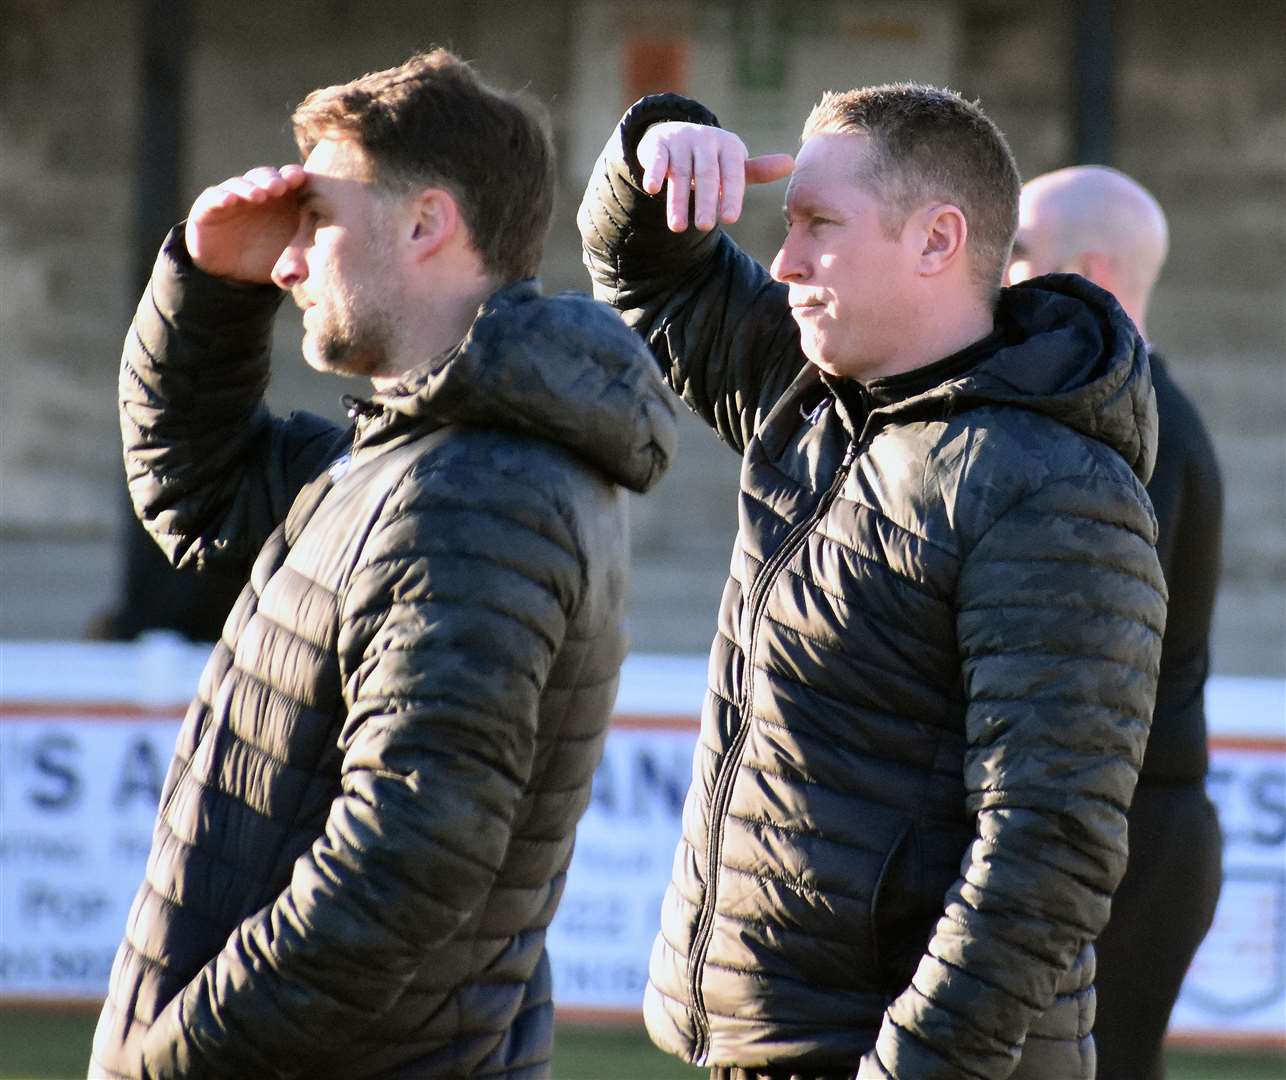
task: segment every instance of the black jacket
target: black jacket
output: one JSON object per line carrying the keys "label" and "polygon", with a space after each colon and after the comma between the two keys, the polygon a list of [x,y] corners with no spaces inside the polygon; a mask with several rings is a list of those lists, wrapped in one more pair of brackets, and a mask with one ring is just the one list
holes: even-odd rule
{"label": "black jacket", "polygon": [[1111,296],[1075,276],[1049,277],[1003,293],[994,336],[936,386],[917,387],[922,373],[869,384],[824,380],[803,358],[783,288],[721,232],[670,234],[662,200],[644,195],[632,149],[646,124],[665,118],[714,119],[693,103],[664,97],[639,104],[609,144],[586,193],[579,219],[595,290],[647,339],[673,388],[743,457],[738,536],[721,608],[683,832],[652,958],[644,1014],[659,1046],[695,1063],[842,1073],[915,1079],[1008,1077],[1022,1055],[1024,1077],[1092,1077],[1092,946],[1126,862],[1125,822],[1152,711],[1166,598],[1154,546],[1155,522],[1142,485],[1152,466],[1156,435],[1146,351]]}
{"label": "black jacket", "polygon": [[623,656],[627,542],[622,485],[642,492],[661,476],[674,445],[672,407],[646,351],[612,313],[583,297],[542,298],[530,281],[492,295],[460,346],[412,371],[344,433],[308,415],[274,420],[262,406],[270,328],[279,290],[218,282],[193,268],[176,234],[162,254],[127,341],[121,375],[121,419],[131,493],[140,516],[176,563],[230,562],[250,574],[188,710],[164,788],[146,878],[133,905],[95,1038],[92,1075],[164,1078],[547,1076],[552,1040],[549,968],[544,946],[605,734]]}
{"label": "black jacket", "polygon": [[1212,442],[1193,404],[1174,382],[1163,361],[1153,352],[1151,365],[1159,423],[1157,464],[1147,487],[1158,521],[1157,551],[1170,594],[1153,722],[1140,782],[1201,783],[1207,773],[1208,761],[1204,690],[1209,668],[1209,639],[1220,569],[1223,505],[1222,481]]}

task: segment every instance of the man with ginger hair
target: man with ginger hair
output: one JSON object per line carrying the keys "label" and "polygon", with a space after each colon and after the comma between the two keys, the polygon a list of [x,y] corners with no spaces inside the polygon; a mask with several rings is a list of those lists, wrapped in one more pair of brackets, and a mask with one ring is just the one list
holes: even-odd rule
{"label": "man with ginger hair", "polygon": [[[1152,731],[1129,816],[1129,865],[1113,902],[1110,922],[1098,940],[1096,1038],[1100,1080],[1162,1080],[1166,1074],[1163,1047],[1165,1032],[1187,968],[1212,922],[1222,881],[1221,838],[1215,811],[1204,789],[1208,762],[1203,693],[1209,666],[1209,638],[1220,565],[1223,486],[1212,442],[1192,402],[1179,388],[1154,348],[1150,352],[1159,423],[1157,463],[1147,489],[1158,519],[1158,555],[1170,591]],[[1028,180],[1021,192],[1019,226],[1009,276],[1011,283],[1049,272],[1076,272],[1113,293],[1144,337],[1151,296],[1168,251],[1168,230],[1164,213],[1154,197],[1133,179],[1111,168],[1078,165]]]}
{"label": "man with ginger hair", "polygon": [[[756,157],[701,104],[672,94],[646,98],[628,111],[602,154],[578,216],[593,286],[648,342],[672,388],[742,457],[738,534],[710,656],[709,680],[680,841],[650,963],[643,1013],[654,1042],[722,1080],[892,1077],[901,1080],[1087,1080],[1094,1075],[1092,949],[1126,862],[1125,822],[1153,706],[1165,600],[1145,482],[1152,468],[1156,432],[1146,353],[1135,328],[1109,293],[1072,274],[1001,289],[1018,216],[1019,178],[1005,139],[977,105],[934,87],[899,84],[825,95],[806,122],[798,155]],[[717,224],[738,219],[745,187],[787,176],[784,241],[770,269],[757,265]]]}
{"label": "man with ginger hair", "polygon": [[[672,406],[645,349],[610,310],[581,296],[543,297],[534,279],[553,203],[554,152],[542,111],[523,97],[492,89],[452,53],[434,49],[395,68],[310,94],[292,117],[303,164],[257,168],[205,190],[166,242],[124,348],[119,402],[130,490],[137,514],[176,564],[231,566],[247,578],[185,718],[162,794],[147,871],[130,913],[94,1041],[91,1076],[150,1080],[488,1077],[522,1080],[550,1075],[553,1021],[545,932],[560,899],[577,821],[587,805],[623,661],[628,539],[624,487],[644,492],[662,475],[675,442]],[[272,417],[263,405],[273,314],[288,293],[303,310],[304,354],[313,367],[372,379],[374,394],[350,400],[353,423],[342,430],[314,416]]]}

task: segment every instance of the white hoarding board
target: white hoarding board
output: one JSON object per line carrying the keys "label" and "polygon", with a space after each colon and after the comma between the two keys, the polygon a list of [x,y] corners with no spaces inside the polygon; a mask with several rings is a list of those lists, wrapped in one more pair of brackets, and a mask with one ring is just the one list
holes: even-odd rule
{"label": "white hoarding board", "polygon": [[101,996],[134,893],[145,865],[164,769],[173,750],[178,720],[153,717],[129,719],[113,715],[87,717],[71,706],[64,715],[25,716],[7,711],[0,720],[0,995]]}
{"label": "white hoarding board", "polygon": [[[146,860],[154,811],[186,699],[195,685],[205,649],[155,641],[137,646],[0,644],[0,999],[97,999],[104,993],[108,969]],[[548,936],[558,1002],[564,1012],[603,1015],[638,1014],[661,897],[670,873],[696,738],[696,715],[704,690],[705,662],[697,657],[637,657],[626,662],[614,723],[578,838],[563,903]],[[1225,883],[1214,928],[1198,955],[1173,1018],[1172,1032],[1180,1039],[1286,1045],[1286,681],[1215,678],[1208,691],[1212,762],[1209,787],[1225,834]]]}
{"label": "white hoarding board", "polygon": [[592,805],[580,825],[564,898],[549,933],[549,947],[559,1007],[590,1011],[600,1009],[639,1012],[649,953],[657,929],[661,898],[668,882],[676,846],[681,808],[691,772],[695,733],[689,722],[680,727],[635,719],[636,726],[614,726],[595,778]]}
{"label": "white hoarding board", "polygon": [[1253,1041],[1260,1036],[1286,1041],[1286,740],[1224,738],[1213,744],[1208,789],[1217,806],[1224,839],[1224,878],[1214,924],[1194,960],[1172,1018],[1171,1029],[1196,1041],[1232,1031]]}

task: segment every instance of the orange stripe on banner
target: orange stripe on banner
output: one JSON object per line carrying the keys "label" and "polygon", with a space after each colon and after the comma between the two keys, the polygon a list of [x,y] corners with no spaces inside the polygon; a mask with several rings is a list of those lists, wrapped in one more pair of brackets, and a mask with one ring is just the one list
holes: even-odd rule
{"label": "orange stripe on banner", "polygon": [[[182,719],[187,707],[187,702],[158,705],[94,702],[66,702],[10,699],[0,701],[0,720],[50,717],[71,720],[146,720],[169,721]],[[611,719],[614,728],[638,730],[697,730],[700,718],[693,714],[615,713]],[[1210,736],[1209,747],[1216,749],[1268,752],[1286,752],[1286,737],[1264,736]]]}
{"label": "orange stripe on banner", "polygon": [[83,702],[59,702],[43,700],[12,700],[0,700],[0,719],[14,719],[52,717],[71,720],[181,720],[186,710],[187,702],[162,705],[149,705],[125,703]]}
{"label": "orange stripe on banner", "polygon": [[585,1006],[560,1006],[555,1004],[556,1019],[561,1022],[607,1026],[628,1024],[641,1025],[643,1021],[641,1008],[632,1009]]}
{"label": "orange stripe on banner", "polygon": [[1286,1051],[1286,1035],[1256,1034],[1222,1032],[1215,1030],[1188,1030],[1168,1033],[1166,1037],[1167,1044],[1197,1049],[1207,1048],[1216,1049],[1231,1049],[1251,1051]]}
{"label": "orange stripe on banner", "polygon": [[612,718],[611,723],[614,728],[642,730],[697,730],[699,726],[698,716],[683,714],[653,714],[615,713]]}
{"label": "orange stripe on banner", "polygon": [[60,1012],[76,1012],[102,1009],[103,997],[77,996],[53,996],[19,995],[11,996],[0,994],[0,1006],[7,1008],[42,1009]]}
{"label": "orange stripe on banner", "polygon": [[1214,749],[1280,752],[1286,752],[1286,737],[1267,736],[1263,737],[1247,736],[1211,736],[1208,740],[1209,746]]}

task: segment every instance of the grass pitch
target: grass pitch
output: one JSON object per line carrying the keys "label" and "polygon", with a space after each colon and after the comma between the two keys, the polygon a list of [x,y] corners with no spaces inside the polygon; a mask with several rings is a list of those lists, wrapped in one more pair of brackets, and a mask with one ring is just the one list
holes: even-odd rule
{"label": "grass pitch", "polygon": [[[96,1009],[0,1006],[0,1080],[71,1080],[85,1076],[96,1013]],[[709,1073],[686,1066],[652,1047],[640,1026],[611,1026],[563,1023],[558,1029],[553,1072],[554,1080],[699,1080]],[[1286,1075],[1286,1054],[1197,1052],[1177,1049],[1170,1054],[1170,1080],[1282,1080]]]}

